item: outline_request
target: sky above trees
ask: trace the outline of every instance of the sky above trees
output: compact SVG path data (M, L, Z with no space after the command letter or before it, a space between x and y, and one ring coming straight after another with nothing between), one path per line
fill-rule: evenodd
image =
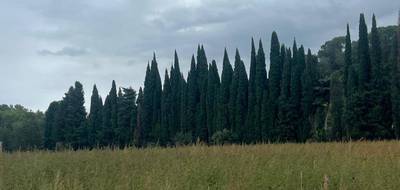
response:
M0 22L2 26L0 32L0 79L2 83L0 90L0 104L21 104L32 109L45 110L51 100L60 99L65 91L76 79L83 83L88 103L92 86L95 82L102 97L105 97L111 85L111 81L115 79L118 86L131 86L136 89L143 85L146 65L156 51L161 75L173 62L175 48L180 58L181 69L186 76L189 68L191 55L196 52L197 44L203 44L209 61L216 59L219 71L222 70L223 51L226 46L231 60L237 47L240 51L247 70L250 64L251 37L263 39L268 61L270 37L273 30L277 31L282 42L289 44L296 37L298 43L317 51L320 45L334 36L345 35L346 24L348 21L353 38L357 39L358 23L357 14L364 12L369 24L372 13L376 14L379 26L392 25L396 24L400 2L393 0L374 1L376 0L327 1L309 0L300 2L293 0L281 1L273 0L265 1L251 0L247 1L235 0L223 0L219 1L209 0L166 0L161 2L153 0L141 1L118 0L114 1L82 0L65 1L43 0L28 1L16 0L0 1Z

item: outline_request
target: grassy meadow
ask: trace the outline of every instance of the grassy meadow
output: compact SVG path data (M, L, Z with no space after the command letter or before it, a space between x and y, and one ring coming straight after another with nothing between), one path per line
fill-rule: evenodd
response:
M44 151L28 152L0 153L0 190L17 189L27 190L32 189L42 190L51 189L65 190L92 189L101 190L124 189L220 189L361 189L398 189L400 185L400 141L383 141L381 142L323 143L299 144L273 144L241 146L237 145L219 146L193 146L173 148L162 148L109 150L49 152Z

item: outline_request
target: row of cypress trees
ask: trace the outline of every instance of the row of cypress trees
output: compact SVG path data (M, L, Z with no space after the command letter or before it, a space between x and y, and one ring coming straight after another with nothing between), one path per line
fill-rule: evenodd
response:
M251 43L250 70L248 75L238 49L235 54L234 61L232 65L226 50L224 52L221 75L219 75L217 64L214 59L209 64L203 45L198 45L197 54L192 56L190 68L186 80L180 70L178 55L175 51L173 66L165 72L162 84L155 53L151 62L147 66L144 87L139 89L138 96L132 88L119 88L118 93L114 80L111 89L103 104L95 85L92 94L90 112L86 118L82 86L78 81L65 95L63 100L51 103L46 113L45 148L54 149L59 144L77 148L104 146L116 146L120 147L135 145L140 147L155 144L163 146L196 142L215 143L303 142L316 136L321 130L326 134L327 140L344 140L352 138L362 138L373 139L398 137L400 133L400 101L398 41L393 49L392 60L393 65L392 72L388 75L384 72L379 36L374 15L371 33L369 38L363 13L361 14L356 58L354 54L348 26L345 47L345 65L338 74L339 80L332 74L330 85L331 94L329 107L333 122L330 127L325 126L321 129L315 126L314 122L321 83L317 69L318 58L302 46L298 47L295 40L291 48L280 43L276 32L271 33L270 68L267 74L264 48L260 39L257 50L253 39ZM343 87L342 95L337 89Z

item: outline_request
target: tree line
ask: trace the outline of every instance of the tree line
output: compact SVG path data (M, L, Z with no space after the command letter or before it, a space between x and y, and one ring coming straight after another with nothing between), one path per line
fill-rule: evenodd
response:
M377 27L375 15L372 19L372 27L369 34L363 13L361 14L359 25L359 38L356 42L351 40L348 24L346 36L341 38L337 46L328 43L324 45L318 54L313 54L311 50L297 45L295 40L290 47L280 42L276 32L272 32L269 56L270 67L267 74L265 53L261 39L256 47L254 40L251 40L250 68L248 74L238 48L232 61L224 50L221 76L215 60L209 62L203 45L198 46L196 55L192 55L190 68L186 79L181 71L178 56L176 52L170 69L166 71L162 82L155 53L151 62L147 65L144 86L137 91L131 88L118 88L114 80L110 91L103 102L95 85L92 92L89 114L84 107L84 94L82 84L78 82L68 90L62 100L53 102L49 106L45 114L43 147L47 149L54 149L58 146L67 146L77 149L83 148L136 146L141 147L152 145L169 146L201 142L206 144L286 142L329 141L338 141L356 139L389 139L398 138L400 134L400 84L399 31L398 27L385 37Z

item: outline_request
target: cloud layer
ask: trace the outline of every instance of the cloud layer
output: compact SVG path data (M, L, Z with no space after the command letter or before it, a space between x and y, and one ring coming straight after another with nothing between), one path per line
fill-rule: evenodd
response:
M161 73L171 65L174 49L178 51L182 69L186 73L189 67L189 59L199 43L204 44L209 61L215 59L220 69L224 46L232 57L235 48L239 48L247 67L251 36L262 40L268 52L270 35L273 30L277 31L281 42L290 43L296 37L297 42L316 51L323 42L333 37L344 33L345 25L349 22L355 38L359 13L364 12L368 18L376 14L379 25L395 24L400 1L391 0L353 0L349 1L331 0L327 1L313 0L298 1L294 0L279 1L275 0L166 0L162 1L150 0L142 1L120 0L111 1L95 0L72 0L66 1L44 0L27 1L19 0L5 0L0 3L0 22L2 26L0 32L0 79L3 83L0 89L0 103L11 104L22 104L33 109L45 110L50 101L60 99L71 84L78 79L85 85L86 97L90 96L92 85L96 83L102 95L106 95L114 78L119 86L130 86L137 88L142 85L147 62L152 56L152 52L156 52Z

